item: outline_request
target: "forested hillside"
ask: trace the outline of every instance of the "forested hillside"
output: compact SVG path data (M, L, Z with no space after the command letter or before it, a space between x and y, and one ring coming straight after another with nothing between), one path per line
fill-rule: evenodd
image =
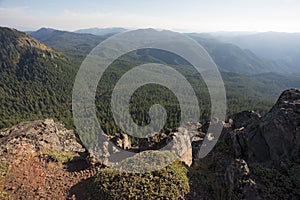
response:
M7 127L18 122L28 120L48 117L52 117L56 119L65 121L69 126L72 124L71 119L70 105L72 85L76 71L71 60L67 57L27 35L14 29L4 28L0 28L0 106L0 128Z
M71 96L74 79L81 62L90 50L106 37L87 34L81 34L49 29L43 29L29 33L43 41L46 45L31 37L19 31L1 27L1 48L0 89L1 93L0 128L6 127L21 121L50 116L59 120L63 120L67 125L72 126L71 107ZM256 69L261 68L261 60L251 53L247 54L237 47L197 38L211 54L221 70L226 89L228 108L227 113L230 115L242 110L254 110L263 114L269 109L283 89L300 86L300 80L298 76L280 75L272 73L258 74ZM184 75L192 85L198 97L201 112L200 121L204 121L209 118L210 106L208 91L200 75L184 60L177 57L173 54L159 50L149 49L144 49L124 55L112 64L99 84L96 97L97 113L104 130L113 133L118 130L113 120L111 111L109 98L116 82L123 74L135 66L145 63L154 62L170 65ZM135 122L144 125L149 123L148 109L154 104L159 103L165 106L170 116L166 127L176 127L178 123L180 110L177 100L173 94L164 87L153 87L147 84L135 92L131 104L131 113ZM239 70L244 67L239 74L233 71ZM253 72L250 76L245 70ZM233 61L228 65L227 60Z

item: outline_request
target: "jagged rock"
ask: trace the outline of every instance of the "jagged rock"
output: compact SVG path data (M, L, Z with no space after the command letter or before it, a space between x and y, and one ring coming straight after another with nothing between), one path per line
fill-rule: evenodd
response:
M245 127L249 124L255 122L253 121L257 121L262 117L259 114L253 111L243 111L238 113L237 113L231 116L231 125L233 129L238 129L244 127Z
M197 134L193 139L193 168L199 170L206 175L208 182L214 192L214 199L245 199L250 200L255 199L260 200L270 196L270 191L266 189L265 177L256 176L255 170L257 166L261 166L267 169L269 167L277 167L284 173L288 173L291 166L295 165L296 161L300 159L300 90L292 89L283 92L274 106L266 115L262 117L258 114L252 111L247 111L235 114L228 122L224 124L222 133L214 149L203 159L199 159L199 150L202 144L203 139ZM213 131L208 131L208 127L214 123L212 121L204 124L201 130L206 133L207 137L211 132L213 137ZM277 180L282 184L281 180ZM269 173L268 176L273 176Z
M67 130L62 123L54 122L52 118L44 120L25 122L20 123L15 126L0 133L0 157L4 157L6 158L11 157L15 158L20 157L29 153L35 153L47 149L51 149L59 151L76 152L83 152L86 150L76 141L76 137L73 130Z
M227 142L234 150L236 157L245 159L250 163L259 163L269 165L275 164L278 167L287 167L294 161L300 158L300 92L296 89L291 89L283 92L280 96L277 102L267 114L261 118L259 114L252 111L246 111L238 113L232 116L232 124L223 129L223 133Z
M260 195L256 183L252 179L250 175L250 169L246 161L242 159L234 159L231 157L225 156L223 158L214 160L216 164L214 177L212 179L214 180L213 184L213 188L215 192L215 198L219 200L224 200L236 198L238 197L235 195L241 195L243 199L249 200L253 200L253 199L257 200L264 199Z
M289 165L290 162L299 159L300 155L300 91L296 89L291 89L283 92L279 98L277 102L267 114L259 120L257 127L253 131L249 130L248 141L248 154L250 162L258 162L262 163L271 162L279 166Z
M241 159L236 159L226 168L225 175L225 179L227 184L227 188L231 191L233 190L235 186L239 184L241 180L246 178L249 175L250 171L246 161L245 161Z
M247 133L243 130L236 132L233 131L232 134L232 146L234 150L235 156L239 158L247 158L248 147L247 142Z

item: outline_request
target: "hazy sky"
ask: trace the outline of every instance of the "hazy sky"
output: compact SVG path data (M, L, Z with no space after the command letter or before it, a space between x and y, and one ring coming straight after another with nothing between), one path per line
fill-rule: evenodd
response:
M37 29L41 27L49 27L67 30L75 30L80 28L99 27L113 27L144 28L149 27L175 30L208 32L206 31L270 31L293 32L300 32L300 0L191 0L92 0L88 1L70 0L65 1L61 0L0 0L0 26L7 26L25 30Z

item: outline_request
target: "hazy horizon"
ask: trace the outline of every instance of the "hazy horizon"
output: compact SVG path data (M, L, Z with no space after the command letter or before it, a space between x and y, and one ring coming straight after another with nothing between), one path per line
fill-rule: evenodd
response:
M299 32L294 32L274 31L225 31L221 30L211 31L194 31L175 29L167 29L151 27L147 27L146 29L148 28L152 29L151 28L159 30L170 30L176 32L190 34L210 34L213 36L235 36L248 35L264 33L275 33L294 34L300 34L300 30ZM15 29L24 32L34 32L39 30L43 28L56 30L61 31L73 32L76 33L76 31L82 30L95 29L104 29L123 28L129 30L143 29L145 28L135 27L113 27L115 26L107 27L84 27L73 30L70 30L52 27L45 26L36 28L28 28L20 27L6 26L0 25L0 27L5 27Z
M232 0L224 1L210 0L212 1L201 1L191 0L185 1L175 0L171 2L164 0L145 1L141 0L121 1L122 0L102 1L90 1L86 3L82 1L75 0L71 2L67 1L47 1L43 2L35 0L21 1L0 0L0 25L27 31L30 30L36 30L42 27L48 27L61 30L74 31L80 29L96 27L102 28L107 27L140 28L146 28L167 29L182 32L267 32L271 31L276 32L300 32L300 25L298 21L300 18L300 1L294 0L266 0L260 1L256 0L249 2Z

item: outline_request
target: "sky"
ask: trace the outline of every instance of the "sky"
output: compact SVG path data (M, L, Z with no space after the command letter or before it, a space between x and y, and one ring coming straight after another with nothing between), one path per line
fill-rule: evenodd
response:
M16 28L22 30L34 30L44 27L73 31L78 29L96 27L102 28L107 27L144 28L149 28L166 29L184 32L204 32L227 31L252 31L263 32L267 31L288 32L300 32L300 0L190 0L91 0L87 1L73 0L0 0L0 26L4 26Z

